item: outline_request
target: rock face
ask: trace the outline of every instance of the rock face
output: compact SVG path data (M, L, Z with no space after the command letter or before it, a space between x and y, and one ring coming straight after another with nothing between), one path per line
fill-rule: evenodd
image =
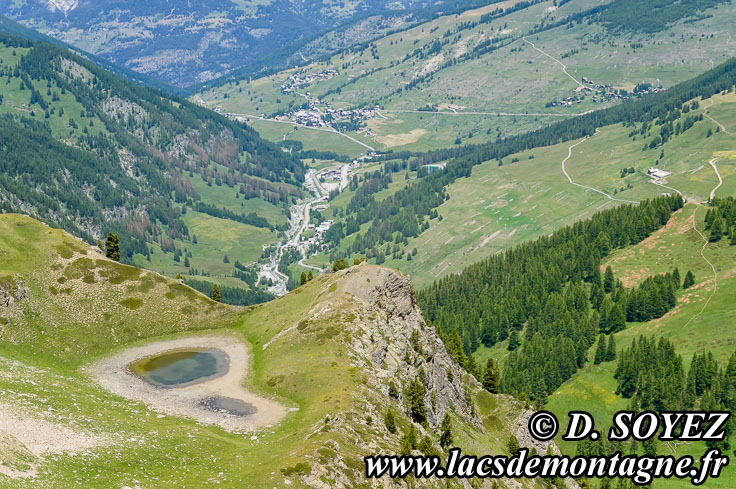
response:
M362 470L342 456L347 446L363 455L400 453L402 436L407 428L397 428L395 433L388 433L383 421L385 413L392 411L405 427L411 415L403 391L412 380L421 380L425 388L426 424L413 423L418 439L429 437L436 453L442 453L442 448L436 442L445 413L452 412L453 433L468 433L471 439L494 440L495 446L475 445L478 453L499 453L499 446L505 446L509 436L515 435L524 446L535 446L523 434L530 413L520 401L505 395L492 396L486 393L483 398L496 407L484 413L482 422L476 403L482 389L476 379L461 368L450 356L434 328L424 320L416 303L411 281L398 271L362 264L340 272L325 281L309 312L310 317L274 336L275 341L285 341L289 337L296 340L299 327L307 323L340 325L350 362L356 371L361 373L362 384L353 395L354 402L351 410L331 413L328 422L322 421L313 426L313 433L322 432L326 426L339 435L323 446L338 454L328 461L320 457L319 452L307 456L312 472L300 479L306 486L319 489L366 487L373 489L404 487L400 482L385 478L368 480L355 478L356 471ZM508 488L523 489L546 487L545 482L532 480L489 479L480 481L457 480L458 487L492 489ZM412 479L411 487L427 489L446 487L446 480L437 478ZM578 487L571 480L567 488Z
M391 381L398 389L399 401L404 402L402 388L411 380L420 377L423 370L426 389L427 422L433 428L439 425L447 409L452 409L470 424L477 427L482 424L474 411L472 401L468 399L470 388L478 385L475 379L465 373L455 361L451 359L433 327L425 322L416 304L412 285L408 277L389 269L360 265L346 271L340 283L340 290L354 299L365 312L355 324L359 334L354 334L351 346L354 363L372 374L373 386L387 395Z

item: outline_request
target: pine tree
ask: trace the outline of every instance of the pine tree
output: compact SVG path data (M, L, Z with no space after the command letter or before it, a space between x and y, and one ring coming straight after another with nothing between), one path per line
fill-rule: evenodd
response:
M736 226L735 226L731 228L730 236L730 240L729 244L732 245L736 245Z
M616 304L612 309L609 315L607 323L607 332L614 333L622 330L626 328L626 322L624 313L621 304Z
M681 286L681 278L680 273L678 268L677 267L673 270L672 275L672 279L673 281L676 285L676 289L679 289Z
M333 263L332 269L333 273L344 269L347 268L347 264L345 260L344 259L340 259Z
M221 301L221 295L219 287L217 284L213 284L212 296L212 300L219 302Z
M713 221L709 238L709 242L716 242L722 239L723 235L723 223L721 217L716 217Z
M690 271L688 271L683 282L683 289L687 289L692 286L695 282L693 273Z
M109 232L106 238L105 245L105 253L106 257L115 261L120 261L121 254L120 249L120 245L119 238L115 233Z
M605 271L604 278L604 282L603 284L605 293L612 293L615 283L613 272L610 266L607 266Z
M440 431L439 444L444 448L450 446L453 442L452 428L452 424L451 419L447 410L440 425Z
M304 285L307 281L307 276L305 272L301 272L300 279L300 285Z
M520 449L519 441L518 441L517 437L512 434L507 441L507 449L512 455L517 453Z
M394 434L396 431L396 426L395 417L392 411L390 409L385 413L384 418L384 423L389 433Z
M466 364L462 340L459 335L458 331L455 329L453 329L445 341L448 353L450 356L452 358L462 366Z
M498 381L499 373L498 368L495 362L491 357L487 361L482 383L484 388L491 393L498 393Z
M404 398L406 399L409 410L409 413L413 421L421 424L426 420L427 414L427 410L424 398L426 394L426 388L423 383L423 382L414 377L408 384L404 391Z
M307 281L311 281L314 278L313 273L311 270L308 272Z
M616 358L616 350L615 337L613 334L609 337L608 346L605 357L605 361L614 361Z
M594 364L597 365L605 361L606 361L606 356L608 348L606 342L606 338L604 334L600 334L598 340L596 351L595 350Z
M520 341L519 339L518 332L514 329L510 334L508 343L507 348L509 351L513 351L517 349L520 345Z
M611 248L611 242L609 236L601 230L596 240L596 243L600 251L602 258L610 254Z

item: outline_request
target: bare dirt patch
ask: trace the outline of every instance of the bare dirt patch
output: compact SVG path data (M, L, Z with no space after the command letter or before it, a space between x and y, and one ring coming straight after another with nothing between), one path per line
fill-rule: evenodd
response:
M391 134L377 137L377 141L389 147L400 146L416 142L423 136L427 134L427 130L419 128L411 130L409 133Z
M289 410L278 402L256 395L243 386L249 367L249 351L245 344L233 335L222 334L218 335L211 334L155 342L127 349L98 362L86 368L87 374L109 391L126 398L141 401L154 410L170 415L191 418L205 424L213 424L232 432L251 431L276 424L282 420ZM204 382L179 388L163 388L152 385L133 373L129 366L137 360L175 350L188 348L216 348L226 353L229 358L229 367L226 375ZM244 402L252 406L256 412L245 416L237 415L220 410L208 409L206 400L221 396Z
M88 433L81 433L56 423L16 412L12 407L0 403L0 473L13 478L23 478L34 477L37 472L38 458L47 455L63 453L79 453L104 444L104 439Z

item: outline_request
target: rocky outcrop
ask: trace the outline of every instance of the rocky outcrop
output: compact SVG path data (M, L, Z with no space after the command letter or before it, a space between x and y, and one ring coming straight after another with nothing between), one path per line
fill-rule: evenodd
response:
M480 427L481 423L474 411L469 392L478 385L474 378L466 373L449 355L434 328L425 322L416 304L413 288L410 279L394 270L364 265L360 265L345 271L338 289L361 305L362 312L353 324L359 334L354 334L351 346L354 364L371 373L372 386L388 396L391 383L398 389L399 402L403 402L402 389L408 382L424 373L423 381L426 387L427 421L432 428L438 426L447 410L452 409L473 426Z

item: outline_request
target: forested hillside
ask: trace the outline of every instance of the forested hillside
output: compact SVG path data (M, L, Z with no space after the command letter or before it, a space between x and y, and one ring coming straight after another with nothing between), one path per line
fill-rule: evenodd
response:
M488 347L509 338L509 349L513 350L502 370L501 389L517 395L523 393L532 399L544 399L586 363L588 349L593 345L599 333L611 334L625 329L627 320L647 320L661 316L675 305L674 291L680 288L680 279L668 274L655 277L630 290L616 280L610 268L601 276L601 260L615 249L638 243L665 224L673 212L683 207L682 197L678 196L663 197L634 206L627 205L603 211L590 219L559 230L551 235L519 246L469 267L460 274L446 277L418 293L418 301L427 317L442 330L451 351L466 368L481 376L471 354L482 344Z
M260 138L254 130L180 99L172 98L155 89L136 86L57 46L4 35L0 36L0 138L3 156L0 160L0 207L6 212L22 212L60 226L93 244L112 230L121 238L122 260L128 263L140 256L148 266L172 273L212 273L213 263L222 263L222 248L231 249L232 258L248 262L258 257L262 245L276 240L275 230L285 227L289 204L300 195L304 171L301 161ZM249 242L219 243L219 248L207 243L205 235L196 236L197 216L211 216L218 222L252 238ZM156 252L156 260L151 264L151 254Z

